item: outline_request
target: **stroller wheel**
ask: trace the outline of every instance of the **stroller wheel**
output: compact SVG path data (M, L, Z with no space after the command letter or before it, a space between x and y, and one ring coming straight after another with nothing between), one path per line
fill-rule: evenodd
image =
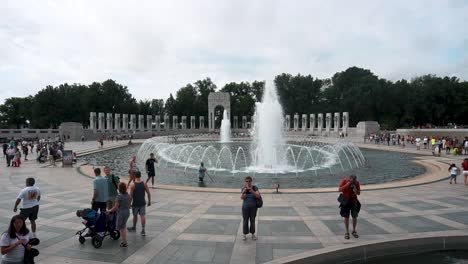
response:
M118 240L120 237L120 231L118 230L112 230L110 233L110 237L114 240Z
M92 237L92 243L95 248L100 248L102 245L102 240L103 240L101 236L97 235L96 235Z
M79 240L80 244L84 244L85 242L85 238L83 236L79 236Z

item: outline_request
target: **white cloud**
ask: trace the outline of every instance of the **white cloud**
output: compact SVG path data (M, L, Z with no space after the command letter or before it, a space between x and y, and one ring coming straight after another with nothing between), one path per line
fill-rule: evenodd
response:
M461 1L274 1L109 1L58 1L3 1L0 13L0 103L7 97L34 94L47 85L57 85L65 82L86 84L111 78L129 87L130 92L137 98L166 98L187 83L209 77L219 86L231 81L270 80L282 72L309 74L323 78L354 65L368 68L381 77L392 79L409 78L422 74L454 75L468 80L468 30L466 26L468 3Z

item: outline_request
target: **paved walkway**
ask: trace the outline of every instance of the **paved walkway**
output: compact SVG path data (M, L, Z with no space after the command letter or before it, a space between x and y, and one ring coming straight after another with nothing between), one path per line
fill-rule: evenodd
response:
M75 168L47 167L41 168L31 160L20 168L3 167L0 171L0 230L5 230L13 213L12 209L16 195L24 185L25 178L32 176L37 179L37 184L43 192L37 234L41 241L38 263L123 263L127 264L134 263L263 263L302 252L342 246L363 241L411 237L430 234L441 235L468 234L468 188L462 184L450 185L445 181L411 187L363 192L360 198L363 205L358 224L360 239L345 240L343 224L338 212L337 193L291 194L281 194L263 193L265 207L259 210L257 220L259 241L241 241L240 236L242 231L239 193L207 193L151 189L154 203L148 210L147 237L141 237L138 232L129 234L129 247L124 249L118 246L119 242L106 238L101 249L95 249L88 240L84 245L79 244L75 232L82 228L81 220L75 216L76 209L90 207L92 179L79 174Z

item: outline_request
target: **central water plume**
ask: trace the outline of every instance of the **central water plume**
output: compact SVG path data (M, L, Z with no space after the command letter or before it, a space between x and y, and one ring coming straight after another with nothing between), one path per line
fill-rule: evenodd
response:
M226 110L224 110L223 113L223 118L221 122L221 126L220 131L221 142L228 142L230 141L231 133L231 124L229 119L228 114Z
M283 110L279 101L275 85L266 85L264 91L261 102L256 103L253 132L254 137L253 144L253 157L251 166L261 170L281 170L287 167L285 152L285 141L283 137Z

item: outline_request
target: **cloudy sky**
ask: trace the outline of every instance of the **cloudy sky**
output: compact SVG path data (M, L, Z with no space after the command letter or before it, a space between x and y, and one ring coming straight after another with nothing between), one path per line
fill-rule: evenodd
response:
M281 72L308 74L323 78L354 65L370 69L379 76L394 80L430 73L468 78L468 1L461 0L405 1L274 1L252 0L132 1L43 1L6 0L0 2L0 104L5 98L33 94L47 85L56 85L67 82L88 84L94 81L103 81L110 78L129 87L130 92L138 99L166 98L185 84L209 77L220 87L227 82L236 81L271 80Z

